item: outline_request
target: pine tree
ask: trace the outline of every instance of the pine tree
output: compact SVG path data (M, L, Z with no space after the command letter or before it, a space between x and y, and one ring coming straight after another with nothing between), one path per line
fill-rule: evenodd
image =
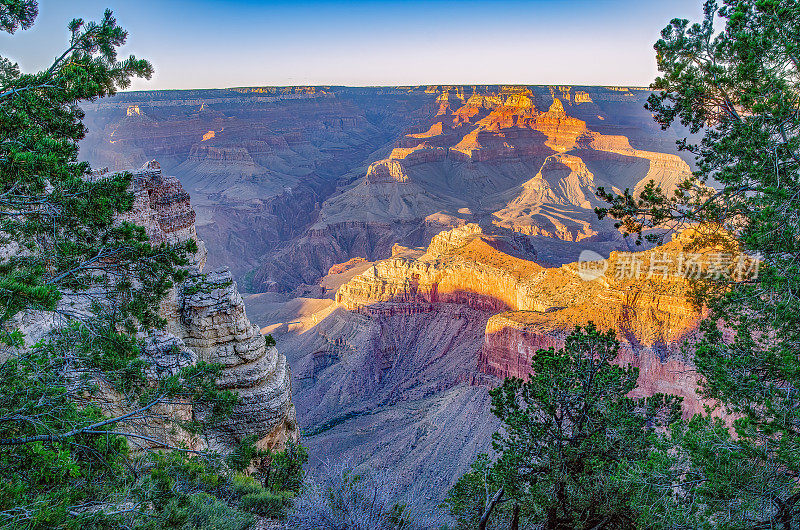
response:
M495 525L502 520L540 527L550 529L635 528L637 516L626 492L617 479L620 466L648 459L659 429L676 421L680 413L679 400L658 395L645 399L633 399L628 394L636 387L638 368L612 365L620 347L613 330L602 333L591 323L585 329L578 327L567 338L563 350L540 350L535 354L529 379L507 378L500 387L491 390L492 411L502 423L502 430L494 435L495 462L489 465L485 458L477 461L472 471L460 479L452 491L447 502L463 529L479 527L481 517L499 503L506 503L501 513L494 516Z
M0 477L0 527L41 528L134 527L166 528L212 520L223 527L247 527L254 517L213 499L219 496L235 503L237 489L219 457L156 441L138 427L162 421L169 428L197 431L203 427L195 421L174 422L168 411L170 403L202 403L211 408L212 421L229 411L236 398L230 391L219 391L214 383L220 367L199 363L154 378L146 374L148 363L142 356L142 337L164 324L158 313L159 302L185 275L188 256L198 249L192 240L180 245L153 244L142 227L116 220L133 205L128 173L94 178L87 163L78 162L78 143L86 134L79 103L110 95L130 85L132 77L151 77L151 64L132 56L119 60L116 50L126 42L127 35L108 10L97 23L74 19L68 26L69 41L65 51L43 72L24 73L9 59L0 58ZM0 0L0 29L10 33L31 27L39 11L35 0ZM51 323L52 330L32 345L24 333L24 324L31 319ZM171 450L169 454L130 450L134 441Z
M706 1L703 20L699 24L676 18L665 29L655 46L661 76L647 105L663 128L678 120L702 138L698 143L685 138L678 146L696 155L698 171L671 197L652 184L638 197L600 192L611 204L597 213L614 217L625 230L641 235L650 228L668 225L701 227L701 240L731 233L743 251L762 257L759 275L700 289L711 316L702 324L703 339L693 347L703 394L735 419L733 437L724 424L696 417L679 438L683 469L682 496L693 499L692 508L705 525L723 528L797 528L800 524L800 267L800 24L800 3L796 0L725 0L721 6L715 1ZM732 339L726 340L723 329L732 331Z

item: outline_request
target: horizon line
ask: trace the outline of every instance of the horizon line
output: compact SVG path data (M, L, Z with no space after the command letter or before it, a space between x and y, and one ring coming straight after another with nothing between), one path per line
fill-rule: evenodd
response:
M177 88L158 88L150 89L120 90L115 94L145 92L171 91L212 90L229 90L263 88L390 88L408 88L437 87L441 86L450 87L549 87L557 86L562 87L622 88L645 90L655 90L651 86L628 84L591 84L569 83L533 83L529 84L523 83L427 83L423 84L352 85L344 84L296 84L274 85L258 85L215 87Z

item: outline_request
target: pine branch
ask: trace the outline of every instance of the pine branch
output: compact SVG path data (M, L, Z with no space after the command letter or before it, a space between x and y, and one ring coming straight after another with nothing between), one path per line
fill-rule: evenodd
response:
M0 439L0 445L20 445L39 441L48 442L54 442L73 437L80 434L97 429L104 426L117 423L123 421L136 415L145 412L157 404L161 403L167 394L162 394L160 397L143 407L118 417L107 419L88 426L83 427L61 434L37 435L18 438L12 438Z

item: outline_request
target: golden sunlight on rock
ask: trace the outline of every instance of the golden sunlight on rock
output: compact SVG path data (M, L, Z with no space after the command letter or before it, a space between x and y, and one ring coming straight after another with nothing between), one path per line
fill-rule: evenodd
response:
M580 262L553 268L547 268L503 252L504 238L484 234L477 224L469 224L441 233L433 238L425 254L416 258L396 256L373 264L365 271L340 287L335 297L336 302L349 310L367 314L408 311L407 304L429 311L444 304L460 304L482 311L496 312L486 323L484 343L477 368L486 374L499 377L527 377L532 355L540 348L563 346L564 339L574 326L593 322L603 329L615 329L622 346L617 362L641 368L638 393L642 395L668 391L683 397L686 414L701 412L703 403L694 390L691 359L682 352L681 345L694 336L702 311L692 304L688 264L693 260L692 270L711 269L722 255L719 248L693 249L692 230L659 247L638 253L614 252L604 263L603 274L587 279L583 273L584 264Z

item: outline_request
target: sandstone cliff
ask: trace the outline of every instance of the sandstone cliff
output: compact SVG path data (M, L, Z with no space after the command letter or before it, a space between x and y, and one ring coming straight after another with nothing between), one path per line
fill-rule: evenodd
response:
M243 300L228 270L203 273L206 256L205 245L197 237L189 196L175 177L164 177L158 162L152 161L139 170L132 173L132 189L135 199L132 210L123 215L122 219L143 226L153 243L178 243L191 238L197 240L199 249L190 262L188 279L181 285L173 289L161 305L160 314L168 322L164 330L144 338L146 360L150 362L149 372L171 371L201 361L221 364L223 369L217 383L220 388L233 390L241 397L231 416L222 423L206 430L202 439L163 423L142 426L149 436L169 444L181 441L196 449L209 448L225 452L247 435L256 435L260 447L279 447L289 438L297 439L299 434L291 397L291 375L286 359L273 345L268 345L256 326L248 320ZM205 420L208 413L203 404L193 407L178 404L160 409L161 414L187 419ZM114 409L125 408L121 401Z
M661 247L634 254L613 252L605 264L605 274L587 279L583 275L584 264L570 264L557 268L544 268L532 262L509 255L497 249L494 238L483 235L476 224L441 233L431 243L426 254L416 259L396 257L375 263L371 268L338 289L335 300L347 309L367 314L399 310L393 309L413 301L423 311L438 304L455 303L497 313L487 321L484 339L477 365L479 372L499 377L526 377L533 353L543 347L562 347L564 339L574 326L592 321L602 329L615 329L622 344L619 361L640 367L640 392L667 392L683 396L687 413L701 412L702 404L696 395L691 360L684 357L680 347L695 331L701 314L689 301L690 282L678 269L685 255L689 255L687 238L679 238ZM700 254L700 262L707 264L714 256Z

